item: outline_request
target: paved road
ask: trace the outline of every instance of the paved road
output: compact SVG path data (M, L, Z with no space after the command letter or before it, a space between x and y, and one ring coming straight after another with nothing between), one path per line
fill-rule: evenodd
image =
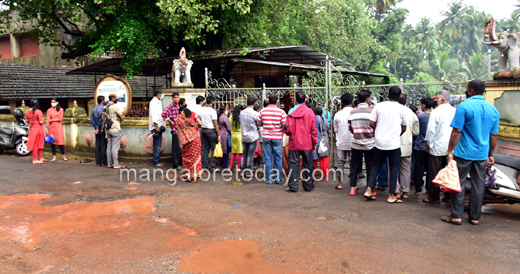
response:
M449 204L421 204L422 196L413 195L403 204L386 204L387 193L379 192L376 201L366 201L360 196L350 197L347 190L335 191L333 182L317 182L314 192L287 193L283 186L269 185L257 181L243 182L216 180L194 184L179 182L172 187L164 181L143 182L139 180L120 181L118 172L75 160L33 166L30 159L5 153L0 159L0 273L283 273L518 273L520 269L520 205L487 205L479 226L472 226L465 222L460 227L442 223L440 217L449 213ZM134 168L149 168L149 163L131 162Z

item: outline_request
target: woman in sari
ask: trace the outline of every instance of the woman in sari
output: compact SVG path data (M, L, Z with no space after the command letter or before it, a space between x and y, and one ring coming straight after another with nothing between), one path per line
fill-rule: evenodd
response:
M42 153L44 146L44 131L43 122L44 124L43 114L40 108L39 101L36 99L32 99L31 102L32 108L26 111L26 117L30 124L28 140L27 141L27 149L32 150L33 158L33 164L44 164L44 159ZM39 161L38 157L39 155Z
M179 144L183 151L182 156L182 165L184 170L187 170L187 174L182 176L189 178L187 180L194 183L199 181L203 171L201 161L201 141L198 128L202 125L201 121L195 113L193 113L187 108L184 107L180 109L180 113L175 120L178 130Z
M231 128L228 117L227 116L227 108L225 105L221 105L219 109L219 118L218 122L219 126L221 142L221 146L223 154L223 156L221 159L220 163L222 168L228 168L229 155L230 149L228 146L228 139L231 129Z
M63 130L62 122L63 114L63 109L57 101L56 99L52 99L51 102L52 107L47 110L47 114L46 125L47 130L46 135L52 135L55 139L54 143L50 145L53 155L51 162L56 161L56 146L59 146L64 161L68 160L65 155L64 137Z

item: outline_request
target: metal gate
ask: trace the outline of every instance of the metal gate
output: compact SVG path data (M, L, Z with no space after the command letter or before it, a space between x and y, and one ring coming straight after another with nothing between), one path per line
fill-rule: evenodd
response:
M450 91L455 104L460 101L460 97L464 95L467 82L439 82L417 83L405 83L401 82L397 84L371 85L365 85L365 82L359 81L352 75L339 71L334 65L334 61L328 60L328 56L322 63L322 68L317 71L309 71L310 77L303 80L301 85L295 84L291 87L266 87L265 85L261 88L238 88L223 78L217 79L212 79L212 73L206 67L206 86L207 96L212 95L216 97L217 105L222 104L245 104L245 99L249 97L254 97L259 102L265 99L267 95L273 93L277 94L280 98L288 94L292 94L298 91L302 91L308 95L311 102L316 105L318 102L323 104L327 110L335 111L340 105L339 97L347 91L355 96L362 89L370 90L377 101L379 102L388 100L388 91L391 86L399 86L403 92L407 94L408 98L407 105L420 107L419 100L424 97L432 97L437 91L444 90Z
M301 85L296 84L292 87L266 87L265 85L261 88L238 88L234 85L230 84L226 79L213 79L210 71L206 67L206 84L207 96L212 95L216 97L216 102L217 108L221 105L227 105L231 109L233 105L241 104L246 105L245 98L252 97L257 99L259 107L262 107L262 102L268 94L276 93L280 99L288 94L293 94L298 91L302 91L309 96L309 100L315 105L322 103L325 109L330 111L333 119L335 114L341 109L341 104L340 99L341 95L347 92L356 96L360 90L370 90L377 101L380 102L388 100L388 91L391 86L399 86L403 92L407 94L407 106L413 106L420 107L420 99L426 97L432 97L437 91L444 90L449 91L452 97L452 104L456 105L464 99L467 82L440 82L418 83L405 83L401 80L400 84L370 85L365 85L365 82L357 80L353 75L342 72L334 66L334 62L327 57L321 64L322 68L317 71L310 72L310 77L302 81ZM334 144L335 135L332 129L331 140L331 144ZM334 162L334 146L331 146L331 152Z

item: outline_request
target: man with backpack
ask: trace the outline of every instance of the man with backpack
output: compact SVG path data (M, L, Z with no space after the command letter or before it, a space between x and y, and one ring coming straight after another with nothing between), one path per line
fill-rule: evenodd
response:
M93 109L91 116L91 124L94 128L95 138L96 138L95 145L95 157L97 166L108 166L106 154L107 147L107 143L106 132L102 128L102 113L104 109L105 97L103 96L98 96L97 101L98 105Z
M107 135L107 154L108 168L120 169L125 167L120 165L118 161L118 153L120 148L122 135L120 122L124 120L125 116L123 115L121 110L117 106L117 96L114 92L109 95L109 102L105 108L102 114L102 118L103 126Z

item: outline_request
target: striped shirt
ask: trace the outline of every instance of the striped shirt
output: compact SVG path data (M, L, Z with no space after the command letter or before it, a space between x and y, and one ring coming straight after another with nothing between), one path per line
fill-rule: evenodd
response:
M278 108L275 104L270 104L265 108L261 110L257 120L263 122L263 129L262 133L264 139L273 139L282 140L283 135L282 128L282 123L286 122L287 115L283 110Z
M357 108L352 110L349 119L349 123L353 130L354 137L352 143L352 148L359 150L370 150L375 146L374 131L370 126L370 116L372 109L365 103L360 103Z

